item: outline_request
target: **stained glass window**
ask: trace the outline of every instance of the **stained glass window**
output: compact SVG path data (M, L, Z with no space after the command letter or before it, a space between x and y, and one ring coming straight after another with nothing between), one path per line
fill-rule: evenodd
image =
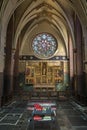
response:
M33 40L32 47L35 54L36 55L40 57L41 58L48 58L52 56L53 56L57 49L57 42L55 38L56 37L52 37L54 36L48 33L40 33L42 34L38 34Z

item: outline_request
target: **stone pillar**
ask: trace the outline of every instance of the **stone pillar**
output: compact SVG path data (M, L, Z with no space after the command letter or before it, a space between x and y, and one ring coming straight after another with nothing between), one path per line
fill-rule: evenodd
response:
M74 74L73 85L74 89L74 93L73 93L75 97L77 94L77 73L76 75L77 71L77 49L75 47L73 50L73 64Z
M83 58L82 45L82 30L81 25L78 18L76 16L75 26L75 30L76 44L77 49L76 58L76 68L77 82L77 86L76 84L77 88L77 94L81 95L82 94L83 82Z
M14 74L14 59L15 53L15 49L12 49L11 62L11 71L9 72L11 72L10 76L11 74L10 84L11 88L10 86L10 95L12 95L13 96L14 87L13 89L14 84L13 80Z
M6 40L5 53L5 61L4 76L4 81L3 96L3 103L7 103L11 98L10 95L11 97L12 89L12 85L11 87L12 83L12 77L13 79L11 72L12 74L11 70L12 66L12 60L13 62L12 57L12 49L13 35L13 20L11 19L8 25L7 32Z
M69 56L70 66L69 64L70 68L69 66L70 70L70 86L73 94L74 90L74 83L73 85L74 81L74 73L73 60L73 46L72 41L70 35L69 38Z
M4 55L3 57L0 53L0 108L2 104L3 91L3 77L4 65Z
M84 67L83 65L84 73L84 77L85 83L84 94L87 95L87 32L86 25L84 29L83 40L83 45L84 43L83 50L83 55L84 53L83 57L84 55L84 61L83 63Z
M18 40L17 48L15 53L15 57L13 58L15 58L14 63L14 93L17 93L19 90L19 52L20 46L19 45L20 41Z

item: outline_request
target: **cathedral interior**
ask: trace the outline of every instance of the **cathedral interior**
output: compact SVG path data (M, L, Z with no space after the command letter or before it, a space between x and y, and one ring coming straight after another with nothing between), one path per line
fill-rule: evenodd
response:
M45 130L87 130L87 0L0 0L0 130Z

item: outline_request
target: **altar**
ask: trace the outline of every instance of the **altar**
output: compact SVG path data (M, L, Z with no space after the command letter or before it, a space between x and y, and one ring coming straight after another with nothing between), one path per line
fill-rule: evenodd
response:
M55 102L51 103L53 102L48 102L42 101L44 102L32 102L31 105L32 105L31 108L33 108L34 109L30 109L29 105L30 107L30 103L29 103L27 108L28 110L32 110L32 113L30 118L29 119L29 125L33 124L32 125L32 130L36 130L37 128L37 130L41 127L44 127L45 130L46 128L50 130L54 129L52 128L56 126L56 103Z

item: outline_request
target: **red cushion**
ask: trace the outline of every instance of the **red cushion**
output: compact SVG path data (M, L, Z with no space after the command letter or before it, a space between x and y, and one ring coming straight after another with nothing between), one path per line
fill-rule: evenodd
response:
M35 120L41 120L43 118L41 117L37 115L36 115L32 118Z
M44 108L39 104L34 104L34 108L37 110L42 110Z

